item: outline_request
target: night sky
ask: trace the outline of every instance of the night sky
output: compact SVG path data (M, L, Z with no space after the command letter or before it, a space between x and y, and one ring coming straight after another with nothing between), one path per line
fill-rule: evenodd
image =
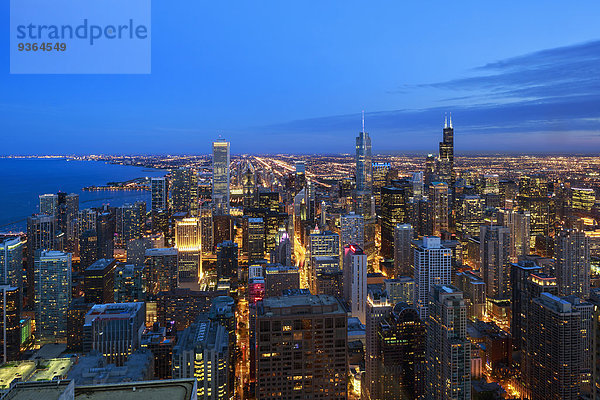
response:
M600 1L582 1L573 6L563 2L531 1L519 3L492 1L430 2L368 1L172 1L154 0L152 6L152 73L148 75L9 75L8 28L0 37L0 127L2 134L1 154L131 154L154 153L201 154L210 152L210 142L220 135L230 140L232 153L336 153L353 151L354 138L361 127L361 109L366 111L366 129L372 137L374 152L436 151L445 112L453 112L456 151L554 152L597 152L600 147L600 36L597 30ZM0 11L0 25L8 27L9 7L5 0Z

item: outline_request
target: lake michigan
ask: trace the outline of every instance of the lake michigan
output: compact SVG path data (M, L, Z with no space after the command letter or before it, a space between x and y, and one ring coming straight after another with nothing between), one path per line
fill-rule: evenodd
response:
M56 193L60 191L79 194L80 198L80 209L101 206L105 204L116 206L141 200L147 202L150 208L150 191L82 191L83 187L104 185L109 182L122 181L143 177L160 177L166 175L167 171L134 166L115 165L97 161L76 161L64 159L10 158L0 158L0 232L26 231L26 217L39 211L39 204L38 195L46 193Z

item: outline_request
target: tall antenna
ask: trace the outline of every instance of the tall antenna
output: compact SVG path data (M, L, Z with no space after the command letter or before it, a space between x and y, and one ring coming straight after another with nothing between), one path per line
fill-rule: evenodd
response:
M362 131L364 134L365 130L365 126L364 115L364 110L362 110Z
M449 124L450 128L453 128L452 124L452 120L451 113L450 111L450 119Z
M447 113L445 112L444 128L447 128L448 126L448 122Z

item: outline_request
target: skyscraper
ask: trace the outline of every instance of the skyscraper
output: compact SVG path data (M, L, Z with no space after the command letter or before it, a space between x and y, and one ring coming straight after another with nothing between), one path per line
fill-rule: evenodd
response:
M443 131L443 140L439 144L439 158L438 179L442 182L446 183L449 187L453 187L456 180L456 177L454 169L454 133L451 114L449 124L446 119Z
M217 245L217 278L237 278L238 260L238 244L232 241L226 241Z
M356 152L355 156L356 170L356 188L357 192L367 192L371 193L372 187L372 165L371 142L369 135L364 128L364 113L363 115L363 127L356 140Z
M212 199L214 206L215 213L218 215L229 215L230 199L230 143L223 139L219 139L213 143L213 169L212 192Z
M392 311L378 324L377 331L378 351L377 360L379 367L377 378L379 398L383 400L410 399L419 399L424 393L425 375L426 324L419 317L418 310L402 302L395 305Z
M55 216L58 214L58 194L43 194L39 196L39 209L40 213L48 215Z
M510 230L510 257L512 262L517 262L519 257L530 253L531 242L530 241L530 232L531 214L527 211L522 211L501 209L498 213L498 224L508 227Z
M366 343L365 348L365 379L363 388L363 398L370 399L382 399L380 382L382 371L381 372L382 361L380 357L380 343L378 336L378 330L380 322L388 316L394 306L389 303L385 292L378 290L374 291L370 290L366 300L366 313L364 322L366 327L365 334Z
M344 247L344 261L343 266L344 278L343 282L344 294L344 300L350 304L352 316L359 318L362 323L365 323L367 300L367 256L361 248L355 244L351 244Z
M379 210L381 203L381 190L386 184L387 177L390 170L391 166L389 162L372 162L373 186L373 195L375 202L376 209Z
M170 186L172 202L172 213L186 213L190 217L196 217L198 213L198 179L196 169L182 167L173 171Z
M3 363L10 361L17 360L20 354L21 336L20 328L21 310L21 297L19 288L3 284L0 287L0 349L1 353L0 356Z
M0 238L0 285L9 285L23 290L23 243L19 237L9 237L5 238Z
M185 218L176 222L175 229L175 246L178 251L179 259L178 263L179 281L197 281L201 274L201 256L202 252L201 239L201 230L200 219L196 217L194 218Z
M415 241L413 261L414 265L415 292L415 297L414 304L419 312L421 319L426 320L428 314L429 300L429 294L430 290L433 285L446 285L451 283L451 264L452 250L443 246L439 237L431 236L426 236L421 240Z
M168 200L167 179L164 177L151 177L151 211L163 210L167 210L168 206Z
M412 241L414 238L414 232L412 226L409 224L397 224L394 229L394 270L396 277L405 276L413 276L412 265Z
M85 298L87 303L95 304L112 303L114 300L114 274L117 263L115 259L99 259L84 270L84 288Z
M267 298L257 304L255 329L256 345L256 398L266 400L301 398L305 400L328 399L347 399L347 316L341 304L334 297L323 295L299 295Z
M559 294L564 296L573 295L585 299L589 298L591 277L590 250L589 239L584 232L569 230L563 230L556 238L555 252L556 254L556 272L559 289Z
M480 255L482 276L486 284L487 297L497 300L510 299L510 293L510 228L502 226L497 226L482 225L480 229Z
M365 132L364 125L364 113L363 116L363 128L358 137L356 137L356 151L355 156L356 172L356 212L364 216L370 215L370 203L372 192L372 165L371 140L368 133Z
M155 295L160 292L164 292L175 290L178 285L178 248L154 248L146 250L146 264L148 269L149 279L149 286L148 291Z
M97 258L114 258L114 240L116 228L115 214L113 208L112 210L108 210L98 214L96 223L97 241L97 250L98 248Z
M443 182L432 182L429 187L428 204L428 230L430 235L437 236L441 236L441 232L449 230L449 200L448 185Z
M38 339L43 342L67 341L67 313L71 300L71 254L58 251L49 251L41 250L36 252L34 273L35 297L35 314Z
M381 189L381 256L386 259L392 259L394 256L394 233L395 227L399 224L404 224L409 222L408 204L408 188L404 187L385 187Z
M104 356L109 363L114 363L118 366L123 365L129 355L139 348L141 336L144 328L146 309L144 302L135 302L131 303L114 303L94 305L86 315L83 330L84 334L83 347L84 352L95 350Z
M525 364L522 373L525 390L524 397L533 400L561 399L568 400L578 399L580 394L581 376L583 364L582 341L582 316L580 311L572 304L558 297L548 293L542 293L539 297L532 300L528 310L525 347L525 358L521 361Z
M228 371L230 358L230 353L234 350L229 348L228 332L226 327L216 322L204 319L191 325L183 331L173 350L173 378L177 379L184 378L198 378L197 398L206 400L229 399L231 390Z
M340 216L340 246L343 247L349 244L357 244L361 247L364 247L364 216L352 212L348 214Z
M308 240L308 252L309 264L308 283L312 293L316 293L316 277L319 271L317 257L332 257L337 259L339 268L340 250L340 239L338 234L330 231L325 231L311 234Z
M431 290L430 299L430 309L427 326L427 342L426 351L427 373L427 384L425 394L425 399L446 400L471 400L471 343L467 338L466 307L462 292L450 285L434 285Z

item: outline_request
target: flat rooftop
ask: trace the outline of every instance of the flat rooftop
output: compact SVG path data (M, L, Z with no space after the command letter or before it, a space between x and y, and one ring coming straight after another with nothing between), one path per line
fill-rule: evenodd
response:
M75 400L163 400L167 399L172 400L190 400L195 397L197 388L195 379L177 379L173 380L148 381L117 384L85 386L75 387ZM38 396L35 400L39 400Z

